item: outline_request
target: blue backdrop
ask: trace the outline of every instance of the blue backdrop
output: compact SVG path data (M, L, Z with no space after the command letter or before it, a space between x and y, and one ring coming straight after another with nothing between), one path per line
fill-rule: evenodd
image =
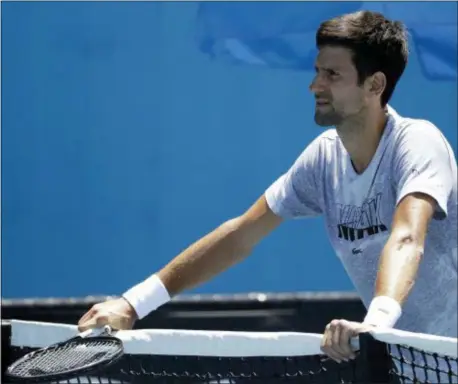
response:
M42 2L2 2L2 297L83 296L93 294L117 294L162 266L181 250L228 218L242 213L292 162L321 129L313 124L313 100L308 91L315 28L324 18L362 8L380 9L390 16L404 20L411 29L411 61L391 104L402 114L429 119L440 126L456 150L457 104L456 71L456 3L282 3ZM253 291L352 290L351 284L328 244L320 219L288 222L262 243L249 259L195 291L224 293Z

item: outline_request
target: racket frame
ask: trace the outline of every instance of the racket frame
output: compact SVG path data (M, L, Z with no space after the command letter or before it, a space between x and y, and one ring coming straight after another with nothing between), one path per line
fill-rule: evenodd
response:
M110 334L105 333L97 336L85 337L79 335L70 339L50 345L50 346L32 351L21 357L9 365L5 373L7 378L13 382L46 383L53 381L69 380L80 376L91 375L117 362L123 357L124 353L123 343L120 339L115 337ZM118 350L111 358L86 364L80 368L75 368L56 373L37 375L32 377L19 375L12 373L16 367L37 355L52 350L58 349L63 347L68 348L69 344L77 343L74 347L79 344L83 345L89 343L103 342L108 340L117 344Z

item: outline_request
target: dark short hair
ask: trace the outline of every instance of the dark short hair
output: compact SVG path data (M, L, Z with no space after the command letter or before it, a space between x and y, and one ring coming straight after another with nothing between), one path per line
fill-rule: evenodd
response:
M350 49L353 53L353 62L357 71L359 84L363 83L368 77L379 71L386 75L386 87L381 97L381 103L384 108L392 96L396 85L405 70L408 58L407 33L403 22L387 20L381 13L368 11L359 11L354 13L342 15L323 22L316 33L316 44L318 49L324 46L342 46Z

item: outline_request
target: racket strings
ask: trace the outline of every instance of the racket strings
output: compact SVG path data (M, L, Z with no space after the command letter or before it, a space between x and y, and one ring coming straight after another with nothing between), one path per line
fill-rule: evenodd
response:
M51 348L42 351L38 351L27 359L23 361L15 367L13 374L25 377L33 377L41 375L57 374L80 368L80 367L95 364L103 360L115 358L119 351L119 346L110 340L104 340L95 342L91 341L87 343L83 341L70 342L68 345Z

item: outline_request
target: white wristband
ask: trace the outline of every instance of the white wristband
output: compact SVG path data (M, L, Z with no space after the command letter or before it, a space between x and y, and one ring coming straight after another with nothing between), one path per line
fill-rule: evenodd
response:
M363 323L371 325L383 327L392 328L400 317L402 313L401 305L395 300L389 297L385 296L376 296L372 301L370 305L366 316Z
M122 295L132 306L135 310L139 319L143 318L151 312L171 300L171 298L167 290L162 282L157 275L154 274L142 282L130 289Z

